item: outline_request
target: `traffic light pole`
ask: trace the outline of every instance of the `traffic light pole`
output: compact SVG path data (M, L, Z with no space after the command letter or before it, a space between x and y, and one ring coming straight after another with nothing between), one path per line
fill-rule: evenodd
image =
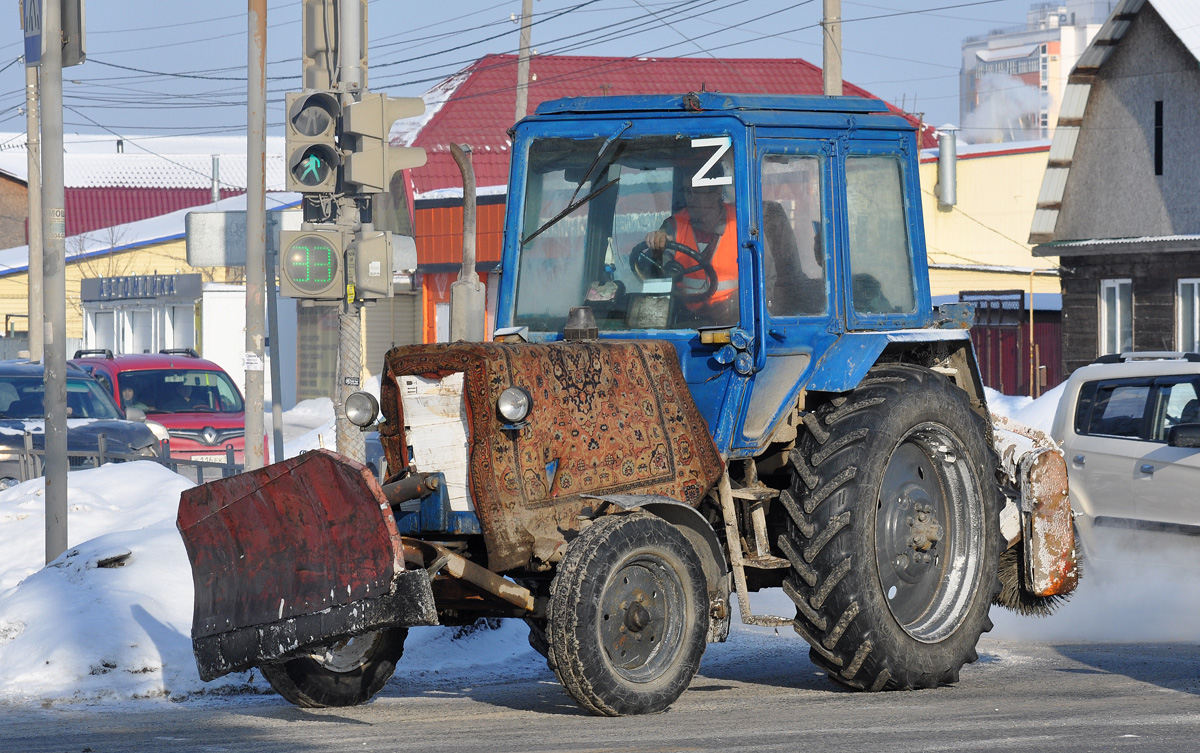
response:
M361 334L361 305L353 294L347 294L340 303L339 336L336 377L332 396L335 412L335 432L338 453L360 462L365 462L365 442L361 429L350 422L345 414L345 400L351 393L359 389L362 371ZM362 37L364 4L343 1L339 3L338 70L338 89L341 94L344 108L359 101L367 73L361 66L363 41ZM355 196L344 196L338 199L338 224L351 233L360 231L362 227L360 211ZM347 258L346 269L347 291L353 290L352 267Z
M360 462L365 462L365 442L362 430L349 421L345 412L345 400L351 393L360 389L362 369L361 334L362 330L361 313L362 304L355 300L355 295L347 294L340 303L339 324L339 335L336 376L332 397L335 411L335 433L338 453ZM361 230L360 216L357 204L353 197L339 199L339 225L344 225L347 231L354 232ZM348 276L346 290L353 290L353 284ZM352 269L352 264L346 263L347 275Z
M248 66L247 155L246 322L244 367L246 396L244 465L247 472L265 466L264 449L264 409L265 269L265 140L266 118L265 77L266 24L267 0L249 0L248 25Z
M285 94L287 113L285 139L287 188L304 194L305 221L301 230L281 232L280 295L312 301L336 302L339 307L339 331L336 372L330 395L334 406L337 452L361 462L365 459L364 434L345 417L345 400L362 386L362 305L394 295L394 258L391 232L373 229L376 218L388 228L379 197L389 191L399 170L425 165L426 155L422 148L390 145L388 137L393 122L425 113L425 103L421 98L394 98L366 91L366 0L344 0L338 4L337 29L327 29L329 18L319 11L319 0L305 0L303 39L304 91Z

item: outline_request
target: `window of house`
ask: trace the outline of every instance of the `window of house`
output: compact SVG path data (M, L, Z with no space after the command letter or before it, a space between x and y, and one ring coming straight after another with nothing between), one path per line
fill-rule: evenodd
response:
M1132 337L1133 332L1132 319L1132 281L1128 279L1102 280L1100 295L1100 355L1133 351Z
M1177 299L1177 348L1182 351L1189 352L1200 352L1200 278L1191 278L1178 280Z
M1164 158L1163 153L1164 120L1163 101L1159 100L1155 102L1154 152L1154 163L1155 175L1159 176L1163 175Z

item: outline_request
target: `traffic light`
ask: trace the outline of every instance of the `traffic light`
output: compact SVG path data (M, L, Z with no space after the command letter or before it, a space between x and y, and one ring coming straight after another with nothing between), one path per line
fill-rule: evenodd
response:
M342 147L348 151L343 177L349 188L369 193L383 192L389 189L392 176L399 170L422 166L427 162L424 149L416 147L399 147L389 145L387 137L395 120L423 114L426 109L422 98L391 98L381 93L364 93L360 101L349 104L344 108L342 124Z
M354 282L356 299L365 300L392 297L394 293L392 239L391 233L383 231L362 231L355 235L347 255L347 265L353 264L355 271Z
M280 295L284 297L325 300L340 300L345 294L345 276L343 265L346 238L341 230L303 230L299 231L281 231L280 278Z
M336 143L338 118L341 114L341 104L336 93L325 91L305 91L285 94L287 111L285 155L287 159L286 190L307 193L331 193L337 189L338 169L342 161Z

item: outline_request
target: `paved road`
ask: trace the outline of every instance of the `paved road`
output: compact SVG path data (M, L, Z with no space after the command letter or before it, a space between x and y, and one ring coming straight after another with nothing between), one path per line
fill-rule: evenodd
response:
M797 637L763 631L734 635L736 641L710 650L693 685L668 712L650 717L603 719L582 714L534 658L516 663L511 679L485 675L474 683L470 669L451 677L397 677L374 702L358 708L314 711L292 708L273 696L206 698L178 703L154 701L107 706L0 709L0 749L3 753L169 751L276 751L294 753L309 751L733 751L1005 751L1009 750L1098 751L1188 751L1200 748L1200 646L1185 644L1045 644L983 639L978 663L966 669L958 686L918 692L861 694L835 689L807 659L807 649Z

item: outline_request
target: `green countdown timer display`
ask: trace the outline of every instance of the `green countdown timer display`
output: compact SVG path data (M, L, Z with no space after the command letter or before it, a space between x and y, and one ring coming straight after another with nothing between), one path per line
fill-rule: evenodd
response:
M282 257L281 272L296 290L308 296L317 297L340 298L343 292L339 289L342 276L340 272L340 251L321 236L305 234L298 237L291 242Z

